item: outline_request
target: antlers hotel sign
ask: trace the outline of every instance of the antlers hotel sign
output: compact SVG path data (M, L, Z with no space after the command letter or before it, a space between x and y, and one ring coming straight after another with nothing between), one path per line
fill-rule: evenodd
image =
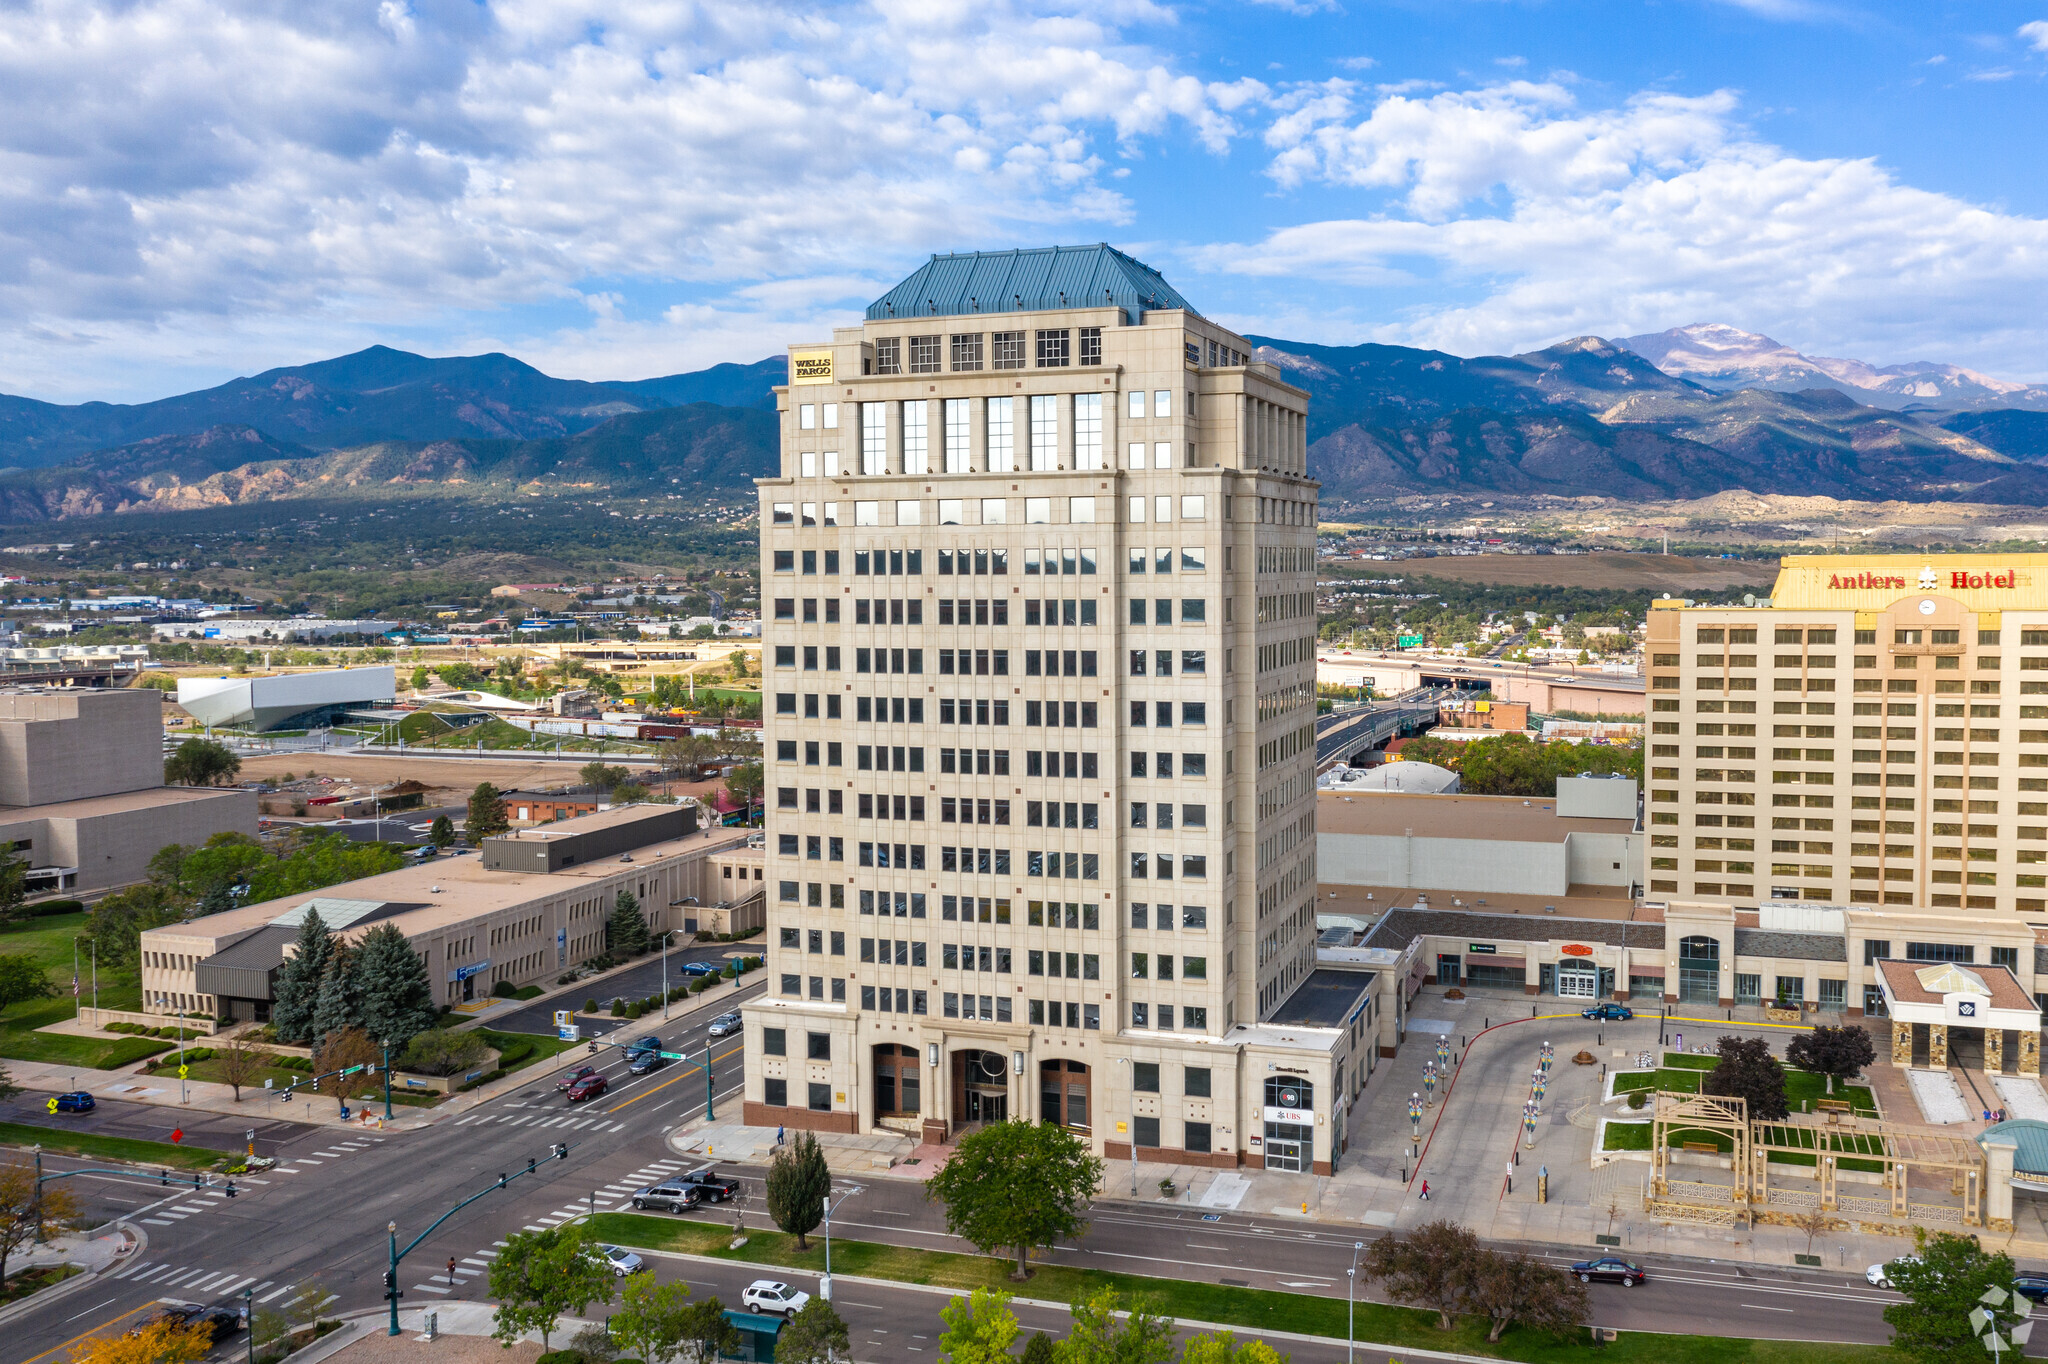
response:
M1834 609L1883 610L1907 594L1941 594L1959 598L1967 610L2048 610L2048 554L2002 554L1998 555L1944 555L1931 559L1914 556L1787 556L1783 561L1769 604L1780 609Z

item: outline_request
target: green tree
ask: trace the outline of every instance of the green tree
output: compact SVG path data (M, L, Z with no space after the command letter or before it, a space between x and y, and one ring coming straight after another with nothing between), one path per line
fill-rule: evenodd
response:
M432 1027L437 1016L432 989L423 959L396 924L386 923L372 928L362 939L357 950L355 975L359 987L362 1024L372 1040L392 1046L394 1053L405 1048L414 1036Z
M743 807L749 806L761 798L765 779L764 769L759 761L738 764L727 774L725 787L728 798L733 804Z
M153 882L146 882L100 898L89 910L86 925L87 935L94 941L101 968L133 966L139 959L139 937L144 930L182 921L191 903L179 893Z
M27 858L8 855L0 859L0 923L12 922L20 916L26 893L26 877L30 866Z
M1770 1054L1768 1041L1761 1038L1744 1038L1728 1035L1717 1040L1718 1063L1702 1080L1701 1091L1704 1095L1742 1097L1747 1103L1748 1116L1752 1120L1776 1121L1789 1115L1782 1064Z
M359 953L344 942L337 942L321 977L311 1020L312 1035L316 1048L339 1033L363 1027L360 974L357 969Z
M1466 1295L1469 1306L1489 1318L1488 1342L1497 1342L1507 1327L1520 1323L1562 1338L1573 1334L1589 1313L1589 1291L1571 1275L1520 1253L1480 1251L1467 1274Z
M620 1308L609 1316L609 1332L628 1352L649 1364L668 1364L680 1355L688 1338L689 1315L692 1308L688 1284L680 1282L659 1285L651 1274L632 1277L622 1290Z
M1470 1278L1480 1251L1475 1235L1468 1229L1443 1219L1417 1227L1404 1239L1389 1234L1372 1243L1360 1263L1360 1275L1365 1281L1381 1280L1392 1299L1437 1311L1440 1330L1451 1331L1456 1314L1465 1307Z
M411 675L410 682L411 689L416 692L423 691L431 684L431 674L423 664L415 667Z
M494 1336L509 1347L528 1331L540 1332L544 1350L550 1348L550 1335L563 1313L582 1314L592 1302L610 1303L614 1289L614 1272L589 1249L579 1227L569 1226L512 1234L489 1270L490 1295L497 1301Z
M766 1182L766 1200L770 1216L783 1231L797 1236L800 1250L807 1249L807 1234L823 1221L823 1201L830 1195L831 1177L821 1149L811 1133L799 1132L788 1146L774 1149Z
M1029 1248L1081 1235L1087 1227L1082 1214L1101 1178L1103 1162L1089 1153L1086 1143L1061 1128L1018 1121L996 1123L961 1138L951 1159L926 1183L926 1197L943 1203L949 1230L991 1254L999 1247L1015 1252L1014 1279L1029 1277Z
M1010 1348L1018 1332L1017 1319L1007 1306L1011 1295L996 1290L974 1289L970 1297L953 1297L941 1309L941 1318L945 1328L938 1345L938 1357L945 1364L1011 1364Z
M1916 1257L1893 1260L1885 1270L1893 1288L1905 1296L1906 1301L1885 1306L1882 1317L1894 1329L1893 1348L1908 1357L1934 1364L1978 1364L1988 1356L1968 1316L1988 1288L2010 1289L2016 1267L2005 1253L1986 1253L1972 1237L1920 1229L1915 1229Z
M446 814L436 816L432 822L428 835L428 843L436 849L445 849L456 843L456 836L452 822Z
M175 864L174 870L167 868L168 878L178 889L205 897L217 887L232 886L246 880L250 874L279 860L252 837L237 832L223 832L213 836L196 850L175 844L159 851L157 856Z
M1233 1332L1225 1330L1196 1336L1188 1340L1182 1350L1181 1364L1289 1364L1289 1356L1278 1352L1262 1340L1237 1341Z
M194 736L183 741L165 763L164 778L166 784L182 784L194 786L220 786L232 783L240 771L241 760L234 752L218 741Z
M630 779L630 772L624 766L607 764L599 760L583 764L578 773L580 782L601 791L609 791L621 785Z
M13 1004L54 997L58 988L51 982L46 971L26 953L0 953L0 1012Z
M614 805L622 805L646 801L649 795L648 787L637 782L629 781L612 788L611 800Z
M1132 1300L1127 1309L1120 1294L1114 1288L1103 1288L1071 1305L1072 1326L1067 1337L1054 1346L1057 1364L1164 1364L1173 1358L1174 1321L1152 1313L1144 1300Z
M1876 1060L1876 1050L1869 1033L1861 1026L1841 1026L1818 1025L1809 1032L1795 1036L1787 1045L1787 1060L1800 1069L1825 1075L1829 1093L1833 1094L1836 1079L1848 1080Z
M398 1064L406 1069L429 1075L446 1076L471 1067L485 1059L489 1047L475 1032L453 1029L431 1029L419 1033L412 1038Z
M340 834L322 834L304 838L284 857L264 857L244 874L248 890L241 900L249 905L394 871L404 864L404 853L395 843L353 842Z
M1023 1364L1056 1364L1057 1355L1054 1340L1043 1331L1035 1331L1026 1342L1022 1355Z
M648 950L650 939L649 929L636 897L630 891L622 889L618 892L613 910L608 918L606 926L606 948L614 957L624 958L643 954Z
M503 834L509 828L505 805L497 789L490 782L480 782L467 800L466 839L472 847L478 847L483 839Z
M830 1364L835 1352L850 1352L849 1329L828 1300L814 1295L781 1330L776 1341L776 1364Z
M273 1026L279 1039L289 1043L303 1043L314 1038L314 1014L324 973L335 950L335 943L317 910L309 907L304 914L293 952L280 967L274 987Z
M700 1364L711 1364L725 1352L736 1352L740 1342L739 1334L726 1318L722 1302L714 1296L687 1308L680 1316L683 1332L681 1340Z

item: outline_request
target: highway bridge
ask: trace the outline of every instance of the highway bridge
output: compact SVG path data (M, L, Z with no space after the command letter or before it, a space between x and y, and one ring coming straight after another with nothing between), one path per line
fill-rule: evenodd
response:
M1338 762L1348 761L1353 755L1376 747L1388 739L1418 733L1422 726L1435 722L1440 692L1434 690L1317 717L1316 769Z

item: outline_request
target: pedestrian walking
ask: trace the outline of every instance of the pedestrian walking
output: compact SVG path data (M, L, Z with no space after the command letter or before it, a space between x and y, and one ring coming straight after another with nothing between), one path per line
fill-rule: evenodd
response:
M775 1145L779 1148L783 1146L785 1141L785 1129L779 1125Z
M457 1263L455 1258L451 1256L447 1261L448 1281L452 1287L455 1283Z
M237 1188L231 1177L227 1182L225 1188L225 1196L231 1199L237 1197Z
M1423 1201L1428 1201L1430 1197L1430 1187L1428 1181L1424 1180L1421 1187L1420 1198Z

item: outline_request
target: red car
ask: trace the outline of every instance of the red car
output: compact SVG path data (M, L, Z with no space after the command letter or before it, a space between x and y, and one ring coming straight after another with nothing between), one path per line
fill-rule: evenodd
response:
M608 1086L606 1078L602 1074L591 1074L580 1079L567 1090L568 1102L575 1103L584 1101L606 1093Z
M557 1083L558 1091L566 1092L586 1078L598 1073L594 1067L585 1065L576 1069Z

